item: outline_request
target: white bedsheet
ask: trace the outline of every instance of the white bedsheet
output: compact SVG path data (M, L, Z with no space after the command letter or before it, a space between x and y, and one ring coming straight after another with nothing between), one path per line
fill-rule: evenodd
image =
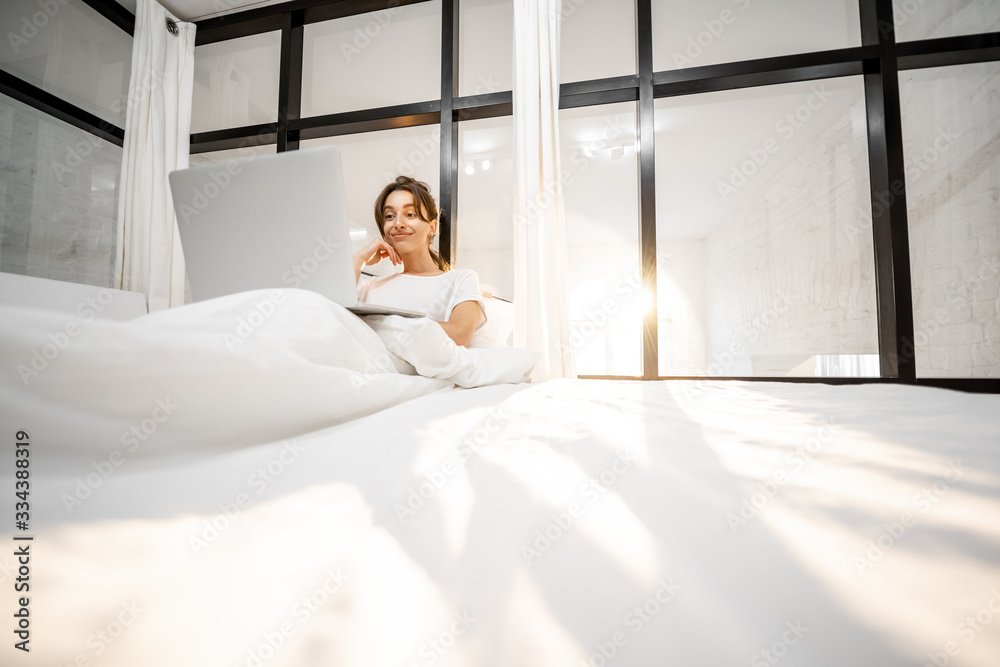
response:
M262 444L251 433L246 444L135 456L113 466L90 450L72 454L33 434L31 658L12 651L10 635L0 650L3 665L67 665L87 658L93 665L194 666L487 666L672 665L893 666L933 664L995 667L1000 645L1000 398L914 387L558 380L541 383L439 391L403 402L393 396L374 414ZM3 549L0 614L11 626L13 557ZM7 443L16 427L44 433L40 414L4 424ZM284 415L261 404L245 418L261 426ZM10 448L2 456L2 489L12 488ZM251 431L229 416L214 427L243 434ZM11 521L4 521L0 539L11 545Z

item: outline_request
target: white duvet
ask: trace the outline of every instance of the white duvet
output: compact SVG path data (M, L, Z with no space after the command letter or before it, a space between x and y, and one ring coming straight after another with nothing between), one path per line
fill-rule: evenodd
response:
M455 345L437 324L426 320L381 316L365 321L327 299L308 291L288 288L251 291L166 310L124 323L91 319L26 308L0 307L0 394L5 415L33 425L32 435L55 447L77 452L107 453L113 448L135 455L224 449L287 438L369 414L413 398L457 385L466 387L524 380L538 356L518 349L468 350Z

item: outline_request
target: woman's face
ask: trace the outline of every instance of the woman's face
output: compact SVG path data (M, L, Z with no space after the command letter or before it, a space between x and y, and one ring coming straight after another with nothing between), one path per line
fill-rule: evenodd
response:
M396 250L402 254L429 247L429 239L436 231L436 220L428 222L419 218L412 193L401 189L391 192L386 199L384 207L384 229L385 237Z

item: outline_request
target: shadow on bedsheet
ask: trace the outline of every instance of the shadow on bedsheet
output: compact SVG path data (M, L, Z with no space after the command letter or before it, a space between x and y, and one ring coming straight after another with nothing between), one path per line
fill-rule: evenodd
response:
M647 464L631 466L601 494L620 503L618 521L632 518L639 524L636 539L609 549L609 536L583 529L583 518L599 512L599 504L585 506L576 526L568 526L545 548L538 535L568 510L542 502L523 478L475 453L465 464L475 493L463 546L455 553L448 546L445 511L431 502L411 521L401 526L394 509L399 497L386 497L385 488L415 488L424 478L395 474L369 478L360 488L381 524L433 580L454 609L473 609L487 635L476 665L582 664L565 653L590 656L595 664L647 666L652 664L713 665L748 664L767 650L788 651L782 664L815 667L853 665L911 665L915 656L903 654L886 635L843 604L838 595L785 540L761 522L736 535L724 517L740 502L739 477L726 470L695 424L669 394L650 384L642 386L641 411L649 447ZM587 435L549 442L548 447L599 482L620 443ZM584 423L601 417L600 401L583 404L564 421ZM526 614L522 597L526 582L544 608ZM539 634L550 638L549 652L539 646ZM569 639L572 649L551 638L557 634ZM604 506L609 520L615 521L614 510ZM524 655L545 656L534 663ZM565 657L552 661L561 650Z
M732 441L712 432L661 383L634 383L634 394L602 396L599 384L583 385L566 382L546 393L542 384L514 394L537 421L510 444L525 447L526 458L488 450L472 453L463 466L473 493L459 544L454 541L452 509L431 498L413 517L402 523L397 510L406 493L426 480L417 470L418 437L348 447L350 440L385 416L377 415L324 432L340 439L316 440L304 460L261 498L260 504L314 486L344 481L361 492L377 527L383 529L434 584L453 610L469 610L476 616L477 666L580 665L634 666L751 664L764 651L781 651L782 666L912 665L918 658L896 645L884 627L865 619L858 609L868 602L863 581L844 579L853 589L839 588L836 573L811 544L808 529L795 538L794 521L805 519L820 527L844 527L865 536L882 520L819 495L803 497L799 516L758 518L735 531L728 520L759 475L734 469L722 453L735 446L767 452L767 433L734 435ZM216 511L216 500L174 487L170 503L95 510L93 518L161 518ZM899 547L935 554L932 543L941 540L987 562L993 545L953 526L929 530ZM572 483L561 497L582 506L571 524L538 539L570 509L548 493L560 483L555 473L574 470L602 486L595 502ZM774 401L772 418L792 411L811 419L835 414L842 424L851 424L849 409L808 398L797 403ZM230 496L219 463L195 475L180 467L175 476L193 489L217 486L219 499ZM223 457L234 482L242 483L257 451ZM862 465L880 476L897 476L901 465L880 459ZM420 399L427 410L414 425L447 413L442 401ZM551 487L525 469L533 458L553 471ZM628 450L642 461L615 465L616 451ZM530 391L539 392L537 401L523 400ZM512 407L514 426L522 423ZM785 500L796 498L789 485ZM419 615L420 601L409 601ZM988 492L969 485L969 493Z

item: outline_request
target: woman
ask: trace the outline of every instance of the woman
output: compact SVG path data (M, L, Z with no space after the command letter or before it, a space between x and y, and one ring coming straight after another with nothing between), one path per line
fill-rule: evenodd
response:
M429 318L437 322L457 345L467 346L475 331L485 323L485 312L477 274L471 270L451 270L447 262L430 247L437 230L437 208L426 184L406 176L400 176L382 190L374 205L374 214L381 236L354 255L354 265L359 301L392 307L426 312ZM387 259L394 265L403 265L403 272L383 277L361 276L361 270L366 266L374 266Z

